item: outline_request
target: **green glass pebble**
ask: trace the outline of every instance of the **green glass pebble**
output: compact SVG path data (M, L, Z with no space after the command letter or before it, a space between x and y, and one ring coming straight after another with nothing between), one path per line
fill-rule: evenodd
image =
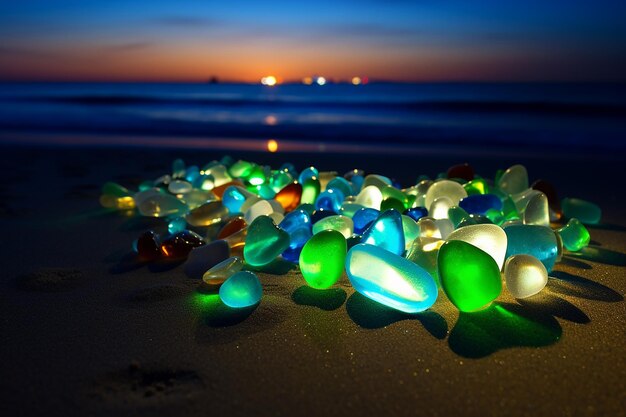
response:
M234 274L223 283L219 291L219 296L223 303L228 306L234 308L242 308L251 306L260 302L262 295L262 286L257 276L253 273L249 271L241 271Z
M406 215L402 215L402 226L404 235L405 243L405 250L409 250L414 240L420 236L420 228L414 219Z
M110 195L119 198L126 197L131 195L131 192L126 188L119 184L112 182L106 182L102 188L102 194L106 195Z
M564 198L561 203L562 212L566 218L575 218L585 224L598 224L601 219L601 211L600 207L593 203L588 201L576 198Z
M240 178L247 179L254 165L247 161L242 160L238 160L229 167L228 171L230 175L234 178Z
M300 203L303 204L314 204L320 192L321 188L320 182L317 177L311 177L306 179L302 185L302 193Z
M470 181L462 186L470 197L470 195L486 194L490 193L490 188L486 181L482 178L478 178Z
M340 214L352 218L356 212L365 207L361 205L356 203L344 202L342 205L340 210Z
M325 230L332 230L340 232L344 237L346 239L350 237L353 234L354 224L351 218L341 215L332 215L322 219L318 221L313 225L312 230L313 234L317 234Z
M437 261L440 281L443 289L450 300L460 311L467 312L475 311L486 307L499 296L502 290L502 284L500 270L496 262L489 254L474 246L463 241L453 240L445 243L440 247Z
M380 175L374 174L370 174L365 177L363 184L363 188L370 186L374 186L381 190L390 185L391 185L391 181L388 177Z
M317 289L321 289L328 288L335 284L342 275L347 251L347 247L346 240L343 234L335 230L323 230L310 238L304 246L300 255L299 264L302 274L308 285Z
M583 224L577 219L573 218L563 227L557 230L556 232L561 239L563 245L567 250L575 252L580 250L588 245L590 241L590 234Z
M386 186L381 189L382 195L384 200L388 198L393 198L400 201L406 209L407 200L407 196L400 190L392 186Z
M458 228L461 223L465 220L470 218L468 213L462 208L458 206L453 206L448 209L448 217L453 224L455 228Z
M261 215L255 219L247 228L247 234L243 253L245 261L252 266L263 266L270 263L283 252L288 248L290 240L288 233L277 226L269 216Z
M392 197L388 197L383 200L380 206L380 211L382 212L390 209L394 209L402 213L405 209L405 204L400 200L396 198Z

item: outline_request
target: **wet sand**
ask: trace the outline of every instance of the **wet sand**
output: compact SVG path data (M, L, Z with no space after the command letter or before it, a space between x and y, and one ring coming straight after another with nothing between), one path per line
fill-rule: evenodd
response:
M552 181L563 196L587 198L600 204L604 211L603 224L590 228L593 249L578 257L564 256L541 295L517 301L504 292L493 306L479 313L459 314L442 293L431 311L411 317L385 308L355 293L344 275L337 287L320 293L307 288L298 270L277 262L271 272L259 273L265 294L259 307L234 311L223 306L216 295L198 292L198 281L187 278L180 263L139 264L129 255L131 242L148 227L164 232L163 222L107 212L98 206L99 187L108 179L130 186L168 171L175 156L199 164L221 156L223 152L97 148L85 149L0 147L4 175L0 185L0 208L2 279L0 286L1 347L0 408L4 415L320 415L534 415L617 416L626 414L626 311L624 301L626 286L626 227L623 188L624 169L615 155L604 157L540 155L535 158L425 155L368 156L230 152L235 157L276 165L291 160L299 169L309 164L342 172L357 167L395 177L407 186L421 173L433 176L455 163L470 162L480 174L492 177L496 170L518 162L526 164L532 181L542 178Z

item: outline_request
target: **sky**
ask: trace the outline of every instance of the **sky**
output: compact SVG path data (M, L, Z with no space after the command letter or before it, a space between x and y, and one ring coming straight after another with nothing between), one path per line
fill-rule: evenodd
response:
M354 76L366 76L373 80L410 81L626 81L626 0L529 0L523 1L493 0L392 0L242 1L180 0L176 1L140 0L129 1L55 0L2 1L0 5L0 81L163 81L200 82L214 76L227 81L257 82L262 76L275 75L282 81L291 81L314 75L322 75L335 80L348 80Z

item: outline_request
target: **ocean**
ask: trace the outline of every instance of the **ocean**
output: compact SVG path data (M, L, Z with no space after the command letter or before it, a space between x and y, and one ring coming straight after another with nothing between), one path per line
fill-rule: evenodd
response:
M0 142L25 143L148 146L203 146L263 148L267 140L272 139L292 150L332 149L341 150L394 149L400 152L434 146L438 148L461 147L478 151L499 148L513 151L523 149L574 152L622 153L626 150L626 85L604 84L568 84L438 83L430 84L374 83L356 86L345 84L310 85L286 84L273 87L246 84L82 83L0 83Z

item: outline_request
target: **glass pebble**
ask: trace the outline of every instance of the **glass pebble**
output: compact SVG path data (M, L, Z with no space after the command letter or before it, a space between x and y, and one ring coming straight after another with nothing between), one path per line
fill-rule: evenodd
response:
M252 266L263 266L271 262L289 247L289 234L285 231L276 226L272 219L265 215L261 215L254 220L247 228L247 234L243 253L245 261Z
M401 215L398 211L392 209L384 212L363 232L361 242L364 244L368 244L381 247L397 255L402 255L405 250L404 231L403 231Z
M222 203L221 201L210 201L190 211L185 218L188 224L192 226L208 226L222 222L229 215L228 210Z
M219 263L211 268L203 274L202 278L205 283L210 286L213 287L221 286L229 277L242 270L243 266L243 261L238 257L231 257Z
M500 269L492 256L478 248L466 242L457 240L451 240L443 244L439 250L438 259L438 270L442 288L452 303L462 312L470 312L485 308L500 295L502 288Z
M522 165L517 164L507 169L502 175L497 182L498 188L505 193L510 195L522 192L529 188L528 175L526 168Z
M525 254L533 256L541 261L549 273L553 269L558 253L556 237L554 232L549 227L534 225L510 225L503 229L507 236L507 247L506 258L519 254Z
M570 219L566 225L556 231L561 238L563 246L568 250L574 252L578 251L589 245L590 239L590 235L588 231L581 222L574 218L575 219Z
M504 267L504 273L507 290L515 297L519 299L529 297L538 293L545 287L548 281L548 274L546 269L542 262L530 255L519 254L508 258Z
M299 257L299 265L303 276L308 285L317 289L321 289L328 288L335 284L342 275L346 256L347 249L346 240L343 234L335 230L322 230L309 239L304 246Z
M361 208L356 212L352 218L354 226L354 233L361 235L365 229L375 220L377 219L380 214L379 210L371 208Z
M183 266L183 270L188 277L194 279L201 279L206 271L214 266L230 257L230 248L227 242L223 240L216 240L205 245L193 248L188 255L187 260Z
M371 208L379 210L383 199L381 190L375 186L371 185L362 189L357 196L355 202L367 208Z
M440 197L445 197L450 199L452 203L451 205L458 205L460 200L465 197L467 197L467 193L463 187L457 182L449 180L441 180L433 183L428 189L425 196L424 206L430 208L434 200Z
M349 238L353 233L354 225L352 219L346 216L340 215L332 215L334 216L329 216L315 223L312 228L312 231L314 235L319 233L325 230L334 230L339 232L343 235L345 239Z
M561 203L563 215L568 218L577 218L581 223L588 224L598 224L601 220L601 211L600 207L593 203L588 201L576 198L564 198Z
M412 262L379 247L365 244L358 244L350 249L346 258L346 272L351 283L355 290L365 296L384 305L408 313L415 313L423 311L432 306L436 300L438 295L437 286L432 276L424 269Z
M472 245L480 249L491 256L498 266L500 271L503 267L507 250L507 235L503 229L496 225L488 224L478 224L476 225L471 225L457 229L450 234L447 239L448 241L455 240L463 241Z
M221 286L219 290L219 296L222 302L226 305L233 308L242 308L252 306L260 302L262 295L262 286L257 276L253 273L249 271L240 271L229 277Z

